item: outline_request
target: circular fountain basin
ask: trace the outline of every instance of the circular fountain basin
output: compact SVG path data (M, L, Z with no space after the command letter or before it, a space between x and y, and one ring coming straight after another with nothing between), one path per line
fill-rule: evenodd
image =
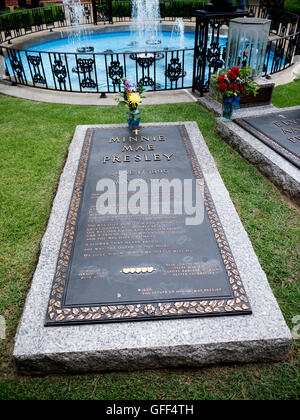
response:
M44 38L42 43L36 40L34 44L24 44L26 48L31 51L47 52L76 53L79 47L83 49L86 47L93 48L95 53L104 53L109 49L115 53L130 52L158 51L167 48L175 50L182 48L187 49L193 49L194 45L194 32L185 32L183 45L179 45L179 37L173 34L171 29L162 31L159 40L146 40L145 44L137 42L132 31L121 28L111 31L102 31L85 35L81 39L77 37L73 39L71 30L69 36L63 33L62 37L57 37L48 41ZM224 37L225 44L227 39ZM90 51L80 51L83 52L92 52Z
M119 75L133 81L142 83L149 90L156 89L183 88L192 86L194 35L193 31L185 33L184 42L170 30L163 30L160 34L160 39L155 42L150 39L151 45L138 43L127 26L126 30L92 33L81 38L72 38L72 31L68 37L53 39L48 41L44 39L42 43L37 40L34 45L31 40L30 45L23 44L25 51L20 52L27 81L32 82L32 71L28 62L28 56L41 56L48 86L54 86L55 82L53 74L53 64L57 59L68 65L69 73L66 82L72 85L72 90L80 91L80 83L79 74L83 75L85 70L90 71L89 77L98 85L90 84L89 91L100 90L106 91L109 82L109 90L114 90L117 86L110 77L117 70ZM165 76L168 66L174 58L182 68L177 78L173 75L171 79ZM96 60L94 65L86 66L83 70L78 67L78 60ZM8 61L9 72L11 65ZM226 38L224 38L224 46L226 43ZM179 85L175 87L176 81Z
M83 37L72 36L72 31L63 31L34 37L19 44L20 56L28 84L33 84L37 87L45 87L69 91L100 92L98 91L111 92L119 91L119 80L125 77L134 82L141 83L149 90L157 90L190 88L193 83L194 39L194 27L185 27L184 37L172 30L172 25L163 25L162 31L156 45L140 44L128 26L106 27L101 30L93 29L88 36L85 31ZM225 48L227 39L225 35L220 37L220 46ZM10 60L8 58L6 62L9 73L13 74ZM37 59L41 61L40 68L34 67L32 63L37 64ZM39 80L46 80L43 86L39 86ZM36 79L38 83L34 80L37 68L39 72ZM223 66L221 61L219 67Z

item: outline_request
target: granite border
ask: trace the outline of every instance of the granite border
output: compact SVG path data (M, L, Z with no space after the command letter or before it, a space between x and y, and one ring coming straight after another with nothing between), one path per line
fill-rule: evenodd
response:
M105 126L78 126L69 149L69 154L57 191L46 232L41 243L41 253L26 302L22 318L16 335L13 355L19 372L23 374L82 373L93 371L127 370L181 366L200 366L223 362L239 362L278 361L284 359L291 343L291 335L246 233L198 127L195 122L176 123L143 124L148 126L173 125L183 124L187 129L233 254L253 310L253 315L146 321L90 325L51 327L44 327L44 320L58 255L85 133L88 128L100 128ZM110 125L120 127L124 125Z

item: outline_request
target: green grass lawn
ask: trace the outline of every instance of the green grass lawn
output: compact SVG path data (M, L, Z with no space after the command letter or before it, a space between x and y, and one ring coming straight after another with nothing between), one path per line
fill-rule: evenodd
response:
M172 369L154 370L126 373L110 373L79 376L57 376L42 378L25 378L17 375L11 358L14 337L37 261L40 241L45 231L55 190L76 124L124 123L124 109L105 107L92 107L43 104L0 96L0 267L0 314L7 320L7 340L0 340L0 399L297 399L300 395L300 366L299 343L295 342L287 361L280 363L220 366L197 369ZM299 211L285 200L274 186L269 182L251 165L223 141L214 131L214 118L194 103L142 107L142 122L175 121L197 121L253 245L288 324L292 328L292 317L300 314L299 262L300 224ZM276 88L273 102L279 106L287 106L287 93L299 91L296 101L300 105L299 86L299 82L287 86Z
M272 101L274 105L281 108L284 107L295 106L300 105L300 80L299 80L294 81L294 82L276 87L274 91L273 97L273 101Z
M299 0L285 0L284 4L285 8L286 9L291 12L296 13L300 13L300 4Z

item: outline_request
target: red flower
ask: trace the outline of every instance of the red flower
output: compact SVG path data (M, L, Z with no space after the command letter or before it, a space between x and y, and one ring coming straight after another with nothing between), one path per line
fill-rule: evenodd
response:
M218 88L220 90L218 91L225 92L223 91L227 90L227 84L225 83L221 83Z
M241 72L240 71L239 67L232 67L231 72L237 75Z
M217 80L218 83L220 83L224 82L225 78L225 75L220 75Z
M237 84L236 83L232 83L231 85L230 83L229 90L233 91L233 92L238 90L239 88Z
M227 75L230 80L235 80L237 78L237 74L231 71L229 71Z
M245 90L243 85L241 85L240 84L239 89L242 94L244 91Z

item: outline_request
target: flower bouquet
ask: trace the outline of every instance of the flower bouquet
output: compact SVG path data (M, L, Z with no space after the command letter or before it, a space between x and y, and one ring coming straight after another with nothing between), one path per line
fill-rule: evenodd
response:
M128 108L127 115L127 119L128 127L132 129L134 128L138 128L140 123L140 112L138 106L141 102L141 98L143 98L141 95L145 90L141 84L136 85L135 83L130 83L126 78L122 80L123 90L120 94L122 100L116 97L116 100L120 106L125 106Z
M249 67L241 69L238 67L233 67L229 70L222 69L212 77L212 82L214 86L216 93L216 99L218 99L221 95L223 104L223 117L227 119L231 119L232 114L233 110L239 108L240 94L248 95L252 95L256 96L259 88L259 84L250 79L251 71Z

